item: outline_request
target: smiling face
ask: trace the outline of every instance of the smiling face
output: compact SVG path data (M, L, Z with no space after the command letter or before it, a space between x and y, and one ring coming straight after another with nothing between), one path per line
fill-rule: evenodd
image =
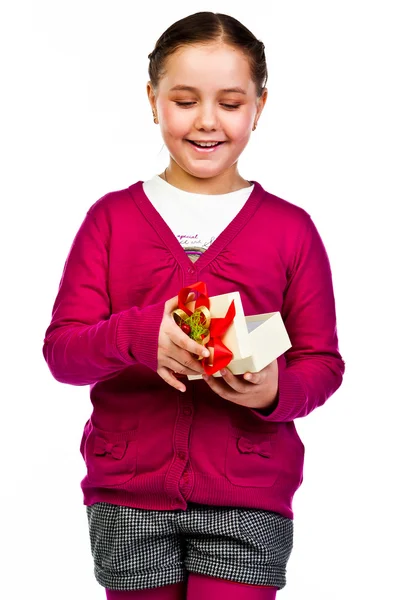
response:
M252 78L248 59L241 50L223 43L210 43L203 45L193 45L180 48L167 58L164 72L155 91L149 82L148 87L149 100L158 117L162 136L171 156L168 180L187 190L198 184L212 186L232 188L237 187L241 179L237 171L237 160L249 141L252 129L259 117L266 101L266 89L259 99L256 93L256 86Z

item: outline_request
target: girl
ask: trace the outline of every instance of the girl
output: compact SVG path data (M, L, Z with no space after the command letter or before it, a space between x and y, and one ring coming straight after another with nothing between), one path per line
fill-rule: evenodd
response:
M271 600L285 584L286 568L292 547L293 521L292 498L302 481L304 447L292 422L323 404L341 384L345 366L339 354L331 273L323 243L309 215L304 210L265 191L259 183L241 177L237 162L258 122L267 99L264 46L241 23L227 15L201 12L180 20L164 31L150 55L148 95L154 118L170 154L170 163L162 174L105 196L91 206L74 240L65 267L44 344L44 356L55 379L66 384L89 385L93 411L84 428L80 449L88 470L81 484L88 517L95 576L110 600L231 598ZM209 355L207 349L189 338L171 317L181 288L204 280L211 296L239 290L246 314L280 311L292 342L291 350L260 372L236 377L226 368L222 378L206 377L198 357ZM201 380L186 380L186 375L204 374Z

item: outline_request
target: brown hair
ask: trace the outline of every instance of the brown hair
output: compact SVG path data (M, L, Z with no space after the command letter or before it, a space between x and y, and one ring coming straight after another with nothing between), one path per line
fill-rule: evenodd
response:
M234 18L225 14L209 12L199 12L188 16L172 24L158 39L154 49L148 56L150 62L148 70L150 81L155 90L158 85L159 81L165 71L165 60L178 49L186 45L202 44L219 41L240 48L249 59L252 78L256 85L257 96L260 97L266 84L268 75L264 49L264 44L253 35L244 25Z

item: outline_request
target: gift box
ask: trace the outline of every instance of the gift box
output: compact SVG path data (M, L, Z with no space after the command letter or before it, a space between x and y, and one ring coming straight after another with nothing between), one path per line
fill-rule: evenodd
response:
M204 343L212 354L210 358L202 361L207 373L216 376L220 376L220 369L226 366L233 374L238 375L248 372L258 372L284 353L292 346L280 313L276 312L245 316L239 291L221 295L208 297L205 285L200 282L186 289L181 296L181 308L183 308L182 300L189 291L195 291L200 292L200 297L195 301L185 303L185 309L189 315L193 315L196 311L206 309L203 319L203 324L208 325L211 333L207 335L208 327L204 328L203 340L197 339L200 343ZM182 324L186 316L178 309L179 316L176 320ZM201 379L202 375L188 375L189 380Z

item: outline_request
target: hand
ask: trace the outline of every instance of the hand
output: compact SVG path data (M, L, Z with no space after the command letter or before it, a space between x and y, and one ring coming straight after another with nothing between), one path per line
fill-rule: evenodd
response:
M158 345L158 366L157 373L170 385L180 391L185 392L186 388L183 383L176 378L174 374L183 375L194 375L203 374L204 370L200 362L195 356L208 357L210 353L205 347L199 344L186 335L176 323L172 315L173 310L178 307L178 295L165 303L164 315L160 327Z
M276 359L272 363L257 373L246 373L242 376L234 376L228 368L222 370L224 373L222 377L216 377L203 375L203 379L207 382L210 388L221 397L228 401L258 410L273 409L277 399L278 389L278 364Z

